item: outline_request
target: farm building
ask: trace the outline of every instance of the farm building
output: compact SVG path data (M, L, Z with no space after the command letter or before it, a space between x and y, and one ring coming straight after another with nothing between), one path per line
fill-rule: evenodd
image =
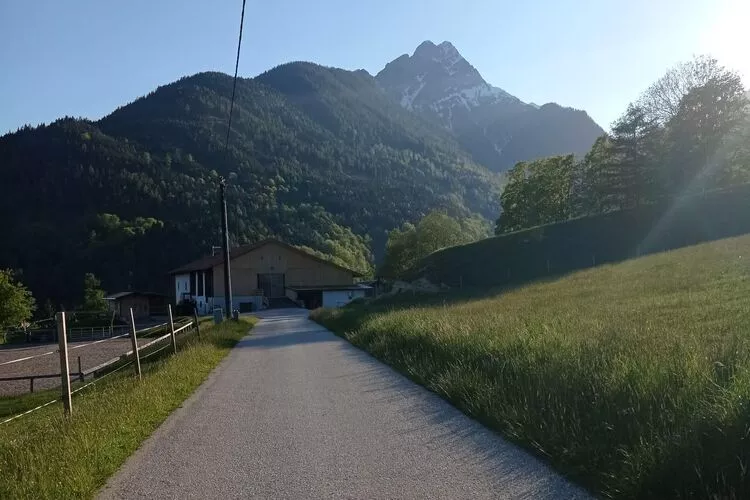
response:
M232 296L232 308L244 312L261 309L275 302L292 301L308 308L323 306L334 307L343 305L358 297L364 297L370 287L354 283L359 273L323 259L297 248L274 239L268 239L260 242L231 249L230 258ZM200 314L208 314L216 307L224 307L224 288L223 255L216 255L202 258L169 272L174 278L175 303L179 304L192 301Z
M130 321L129 311L132 307L135 319L143 319L153 316L162 316L167 314L166 312L168 301L168 297L164 295L150 292L128 291L108 295L105 299L109 306L110 311L113 311L118 317L124 321Z

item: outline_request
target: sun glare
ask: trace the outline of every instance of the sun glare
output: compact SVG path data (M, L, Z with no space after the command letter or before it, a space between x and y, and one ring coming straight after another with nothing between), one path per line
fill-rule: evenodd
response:
M750 86L750 55L748 51L747 26L750 21L750 3L745 0L729 0L725 2L717 2L718 12L711 25L704 34L701 45L703 52L713 55L725 66L740 73L742 77L746 87Z

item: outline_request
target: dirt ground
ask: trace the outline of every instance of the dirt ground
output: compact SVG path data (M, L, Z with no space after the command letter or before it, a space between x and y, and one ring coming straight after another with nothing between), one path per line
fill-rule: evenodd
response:
M0 351L0 378L29 375L60 374L60 362L57 344L32 345L24 344L17 346L4 346ZM85 371L113 358L119 356L132 349L131 339L127 337L122 337L95 342L87 341L68 343L70 373L78 372L78 359L80 356L82 369ZM28 393L30 389L30 384L28 380L20 381L0 381L0 396L7 396ZM36 391L60 386L60 377L34 380L34 390ZM154 339L139 339L140 346Z

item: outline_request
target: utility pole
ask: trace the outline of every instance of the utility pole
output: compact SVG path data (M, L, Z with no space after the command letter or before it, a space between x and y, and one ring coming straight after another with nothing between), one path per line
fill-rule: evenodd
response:
M230 266L229 243L228 221L226 199L226 181L222 176L220 179L220 194L222 218L222 236L224 267L224 281L225 303L226 318L232 318L231 304L232 306L231 285Z

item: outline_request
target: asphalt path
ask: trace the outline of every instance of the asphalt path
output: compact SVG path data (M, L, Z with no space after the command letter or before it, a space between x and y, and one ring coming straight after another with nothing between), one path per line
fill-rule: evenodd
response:
M308 319L305 310L266 311L250 336L240 342L200 388L143 444L98 494L102 499L137 498L283 498L287 499L320 498L376 499L381 498L469 499L498 498L554 499L587 498L586 494L533 457L472 420L434 394L417 385Z

